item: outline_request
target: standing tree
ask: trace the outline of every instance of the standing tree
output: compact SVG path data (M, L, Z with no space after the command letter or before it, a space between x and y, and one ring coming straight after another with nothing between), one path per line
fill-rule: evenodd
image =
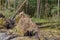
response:
M37 0L37 11L36 18L40 18L40 1L42 0Z
M3 9L4 9L5 0L0 0L0 8Z
M58 1L58 18L59 16L59 0Z
M49 7L48 9L48 0L45 0L45 17L47 17L48 11Z
M30 0L27 0L26 3L26 13L28 13L29 7L28 9L29 1Z

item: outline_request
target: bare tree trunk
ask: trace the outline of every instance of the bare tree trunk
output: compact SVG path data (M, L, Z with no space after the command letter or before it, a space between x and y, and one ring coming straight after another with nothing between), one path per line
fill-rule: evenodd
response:
M40 18L40 0L37 0L37 11L36 18Z
M28 13L29 7L28 9L29 1L30 0L27 0L26 3L26 13Z
M1 10L3 10L4 4L4 0L0 0L1 2Z
M10 5L9 3L11 2L8 0L8 9Z
M48 9L48 0L45 0L45 17L47 17Z
M59 0L58 1L58 18L59 16Z
M0 1L0 11L1 9L1 0Z

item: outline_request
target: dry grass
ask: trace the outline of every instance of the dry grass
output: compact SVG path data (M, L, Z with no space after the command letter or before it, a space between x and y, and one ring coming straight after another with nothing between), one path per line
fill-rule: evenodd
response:
M59 40L60 40L60 30L53 28L52 29L48 28L42 28L41 30L40 28L39 35L41 40L44 39L42 40L47 40L45 39L50 40L56 40L54 39Z

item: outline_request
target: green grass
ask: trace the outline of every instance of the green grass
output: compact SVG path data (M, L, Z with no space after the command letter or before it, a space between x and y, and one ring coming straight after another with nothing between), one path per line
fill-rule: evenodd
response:
M3 14L3 16L4 14L6 18L11 18L14 14L14 12L11 12L11 11L7 9L8 10L1 10L3 11L0 10Z
M49 18L44 19L32 18L32 21L35 22L42 22L40 23L45 22L60 22L60 18L57 19L56 17L56 19L52 18L49 19ZM2 12L0 9L0 13L1 12L7 17L5 18L11 18L14 14L14 12L11 12L11 11L7 9L8 10L2 10Z
M49 22L51 20L47 19L44 19L32 18L32 21L35 22Z
M48 19L50 18L44 19L32 18L32 21L35 22L42 22L40 23L47 22L60 22L60 18L56 19L58 18L54 19L52 18Z

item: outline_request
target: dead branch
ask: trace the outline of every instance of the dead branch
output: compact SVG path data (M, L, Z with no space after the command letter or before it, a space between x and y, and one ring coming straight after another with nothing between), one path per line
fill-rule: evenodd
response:
M10 19L14 19L16 15L20 12L21 12L22 8L23 8L25 3L26 3L27 0L25 0L21 5L17 5L19 6L15 12L15 15Z

